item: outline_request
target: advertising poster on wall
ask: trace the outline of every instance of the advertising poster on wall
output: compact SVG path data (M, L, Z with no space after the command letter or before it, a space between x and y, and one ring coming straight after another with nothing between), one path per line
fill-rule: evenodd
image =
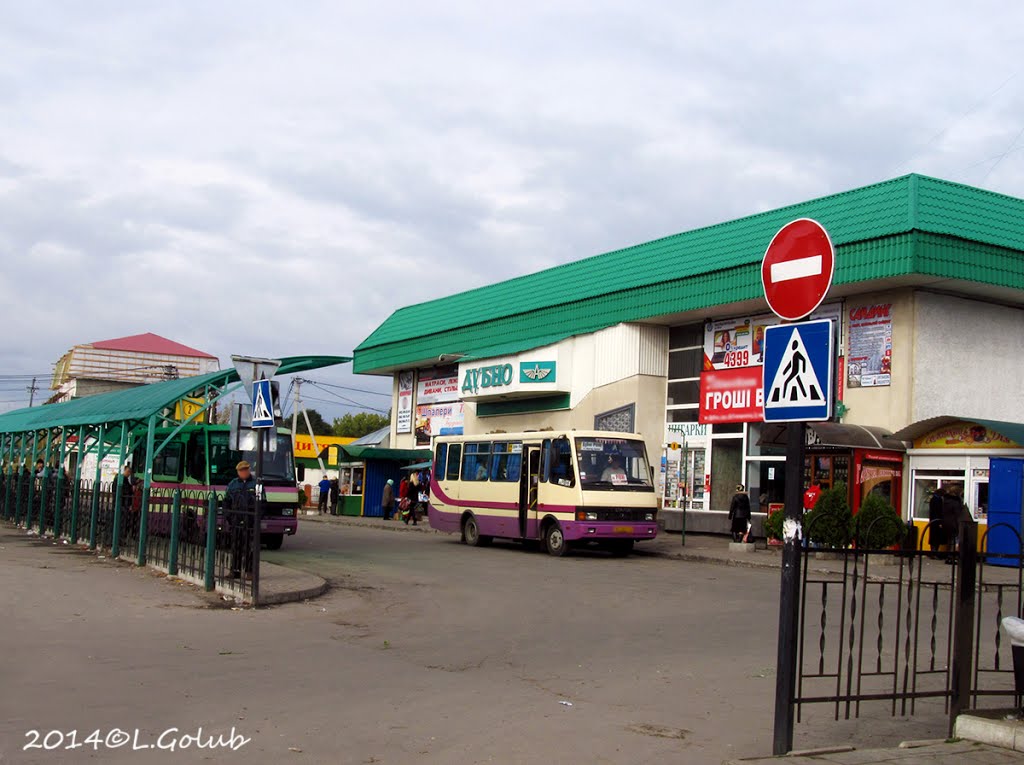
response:
M849 312L849 336L847 362L848 387L872 387L889 386L891 377L892 327L892 304L880 304L851 308Z
M415 426L416 442L417 446L430 446L432 436L463 435L464 431L464 410L465 404L461 402L448 403L422 406L417 406L416 411Z
M450 366L424 370L419 371L416 389L416 401L417 405L459 401L459 376L457 366Z
M414 371L399 372L398 381L398 410L396 416L397 433L402 434L412 432L412 420L413 416L412 403L415 375Z
M704 350L704 371L731 369L763 365L764 332L767 327L779 324L781 320L773 314L762 314L755 316L736 317L709 322L705 327ZM835 319L838 325L842 309L838 302L821 307L811 315L810 319Z

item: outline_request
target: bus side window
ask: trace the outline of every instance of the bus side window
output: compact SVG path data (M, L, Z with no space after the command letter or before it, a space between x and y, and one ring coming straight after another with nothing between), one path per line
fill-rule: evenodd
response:
M461 463L461 458L462 444L452 443L449 448L447 471L447 480L459 480L459 471Z
M490 460L491 443L473 443L466 444L463 456L462 481L488 481L488 468Z
M435 452L435 457L433 469L433 475L441 479L445 478L446 470L447 444L437 444Z
M540 474L540 480L543 482L548 482L550 471L550 462L551 442L550 438L543 441L541 454L542 462Z

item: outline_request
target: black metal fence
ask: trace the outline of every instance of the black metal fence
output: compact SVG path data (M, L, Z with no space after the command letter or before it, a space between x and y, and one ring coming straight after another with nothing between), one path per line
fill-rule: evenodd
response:
M950 728L961 710L995 699L1020 705L1015 689L1010 647L1000 633L1001 619L1008 615L1021 616L1024 603L1024 545L1011 555L987 555L987 537L983 535L979 545L977 524L962 523L956 549L945 551L926 550L932 524L923 531L921 545L897 550L849 549L825 552L805 546L802 551L799 636L796 683L793 699L799 723L804 705L829 704L836 720L860 716L863 706L880 704L893 716L915 715L922 699L938 700L949 717ZM827 568L815 558L820 554L832 559Z
M0 482L0 517L41 534L78 543L142 565L148 565L203 585L209 591L216 589L258 606L260 545L258 504L253 492L243 492L221 501L214 492L181 490L144 490L141 483L135 485L111 483L83 480L76 482L57 472L44 479L27 473L1 476Z

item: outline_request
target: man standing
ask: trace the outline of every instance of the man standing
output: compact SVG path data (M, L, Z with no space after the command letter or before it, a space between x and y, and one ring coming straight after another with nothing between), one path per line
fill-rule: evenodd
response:
M320 514L324 514L327 510L331 485L327 475L324 475L318 485L319 489L319 495L318 508Z
M734 543L746 541L751 517L751 509L750 500L743 484L738 484L730 505L728 517L731 522L731 532Z
M250 464L243 460L236 465L237 476L228 484L224 500L225 505L227 526L230 534L230 557L231 577L236 578L240 577L243 564L246 571L251 571L251 549L252 523L255 519L256 481L251 472ZM216 519L208 519L208 522L216 522Z
M394 483L393 479L388 479L383 491L382 498L382 510L384 520L391 520L395 500L394 489L393 487Z
M943 517L943 507L946 496L945 487L940 485L936 489L929 500L928 513L929 523L927 527L931 557L935 558L939 557L946 558L946 553L939 554L939 548L947 544L949 539Z
M942 500L942 516L941 523L947 536L951 552L958 546L960 528L962 524L973 521L973 517L962 500L963 486L959 483L954 483L949 488ZM945 561L951 565L954 561L955 557L951 554Z

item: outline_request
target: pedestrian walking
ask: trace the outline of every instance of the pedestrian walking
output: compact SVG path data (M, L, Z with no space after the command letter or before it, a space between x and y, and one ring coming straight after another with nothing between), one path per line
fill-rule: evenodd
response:
M743 484L738 484L730 505L728 516L731 522L731 533L734 542L746 541L748 533L751 514L750 500Z
M942 525L946 533L951 554L958 546L961 526L966 523L973 522L973 517L962 499L963 485L954 482L945 493L942 500ZM953 564L956 556L950 555L946 559L946 564Z
M383 490L382 501L383 520L391 520L394 508L395 500L394 487L394 483L393 479L388 479Z
M402 504L402 520L407 526L411 520L413 526L418 525L419 487L417 474L413 473L410 477L408 483L406 496Z
M320 514L324 514L327 510L331 485L327 475L324 475L318 485L319 489L318 508Z

